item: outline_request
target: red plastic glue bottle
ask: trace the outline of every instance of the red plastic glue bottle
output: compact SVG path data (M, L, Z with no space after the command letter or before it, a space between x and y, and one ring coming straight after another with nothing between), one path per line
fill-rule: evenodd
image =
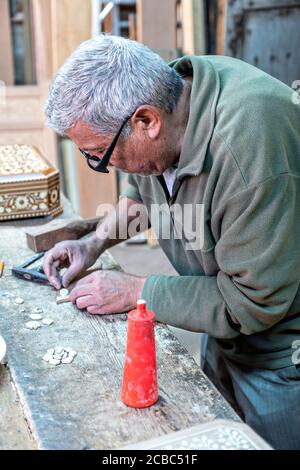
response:
M140 299L137 303L137 309L130 311L128 315L128 327L127 342L123 378L121 399L127 406L135 408L144 408L153 405L158 399L155 340L154 329L155 315L153 311L146 309L146 302Z

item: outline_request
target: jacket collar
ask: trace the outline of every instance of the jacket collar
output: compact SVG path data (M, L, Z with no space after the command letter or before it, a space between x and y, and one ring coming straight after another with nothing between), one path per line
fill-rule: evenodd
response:
M213 133L215 123L216 107L220 89L220 82L219 77L209 60L209 57L203 56L199 57L195 56L186 56L178 60L171 62L169 65L182 75L192 75L193 79L190 103L190 112L179 161L176 177L180 179L188 175L199 175L202 171L208 146Z

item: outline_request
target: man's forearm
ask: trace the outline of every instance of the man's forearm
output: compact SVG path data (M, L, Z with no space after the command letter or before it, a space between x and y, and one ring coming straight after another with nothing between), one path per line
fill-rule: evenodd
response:
M146 213L146 209L143 204L135 200L127 198L122 198L113 211L106 215L101 223L98 227L95 234L91 236L88 240L92 250L99 254L127 239L132 235L128 233L128 229L130 222L139 217L140 213L145 214L143 218L145 221ZM136 206L133 211L132 215L128 215L132 206Z

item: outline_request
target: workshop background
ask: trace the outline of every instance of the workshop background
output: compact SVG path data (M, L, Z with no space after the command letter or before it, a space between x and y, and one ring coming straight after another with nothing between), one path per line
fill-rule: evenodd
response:
M124 175L114 170L108 175L102 175L91 172L77 149L70 140L56 136L53 132L45 127L43 109L51 78L74 49L83 41L98 35L101 31L141 41L157 52L167 61L188 54L225 54L242 59L264 70L292 87L300 78L299 46L300 42L300 2L291 0L229 0L120 0L110 1L88 0L0 0L0 145L21 144L38 147L48 160L60 170L62 189L70 201L75 211L84 217L94 217L99 204L116 202L124 184ZM124 270L140 275L155 273L169 274L174 272L168 261L157 245L152 231L140 238L134 244L123 244L113 249L112 253ZM173 329L190 352L199 364L199 335Z

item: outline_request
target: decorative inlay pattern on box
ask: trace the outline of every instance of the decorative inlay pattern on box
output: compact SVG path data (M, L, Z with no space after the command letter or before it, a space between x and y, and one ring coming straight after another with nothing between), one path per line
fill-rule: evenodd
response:
M5 176L27 174L38 173L42 173L46 171L49 167L38 155L35 150L25 145L9 145L5 146L0 146L0 176Z
M163 435L153 439L132 444L123 448L127 450L131 449L156 450L256 450L260 449L271 450L270 446L246 424L232 421L218 419L179 431Z
M14 194L0 195L0 214L10 214L17 211L44 211L57 205L57 202L59 202L59 187L57 186L48 193L47 191L27 193L28 194Z
M51 215L55 216L62 212L60 204L60 191L59 172L48 163L39 153L37 149L22 145L8 145L6 146L0 146L0 220L7 220L36 217Z
M163 446L162 449L169 450L246 450L254 450L259 448L245 433L239 430L228 427L221 427L205 432L199 433L199 434L189 438L175 441L171 444Z

